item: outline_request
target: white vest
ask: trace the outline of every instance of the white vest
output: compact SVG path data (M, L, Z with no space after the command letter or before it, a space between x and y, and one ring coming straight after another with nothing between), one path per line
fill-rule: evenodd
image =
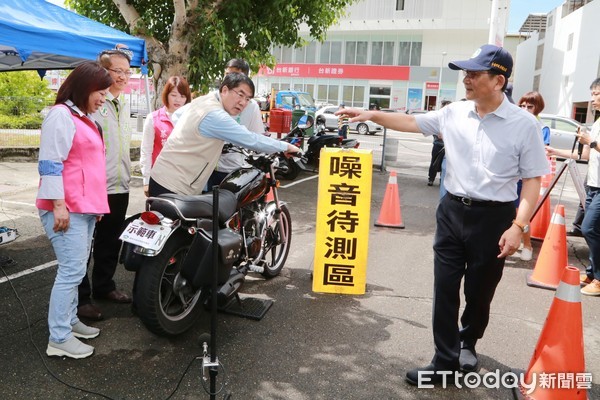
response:
M188 195L196 195L201 194L209 178L217 163L222 151L224 140L202 136L199 126L201 122L209 112L224 108L216 95L212 93L193 100L189 105L187 110L181 116L159 155L151 171L151 178L165 188L177 194Z

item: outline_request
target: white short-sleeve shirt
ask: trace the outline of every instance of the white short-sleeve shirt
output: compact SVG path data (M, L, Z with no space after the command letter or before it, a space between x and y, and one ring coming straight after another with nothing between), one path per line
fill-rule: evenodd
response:
M471 101L461 101L455 102L439 110L414 116L421 132L427 136L442 133L444 140L447 164L444 184L448 192L458 196L463 196L478 200L488 200L506 202L517 199L517 183L519 179L537 177L549 173L549 167L540 133L541 126L534 116L511 103L505 97L500 107L480 118L475 109L475 103Z

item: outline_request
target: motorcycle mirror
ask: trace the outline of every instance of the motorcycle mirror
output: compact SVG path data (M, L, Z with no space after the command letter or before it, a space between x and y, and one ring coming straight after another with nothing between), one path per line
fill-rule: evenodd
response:
M298 128L303 129L307 129L313 126L314 122L314 118L312 116L308 115L304 117L301 119L305 119L304 124L298 124Z

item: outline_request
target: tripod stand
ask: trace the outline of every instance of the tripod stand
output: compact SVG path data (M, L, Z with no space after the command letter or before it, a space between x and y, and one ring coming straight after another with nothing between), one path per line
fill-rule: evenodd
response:
M581 204L585 208L585 204L586 194L583 182L575 160L571 159L566 159L557 171L554 177L538 201L531 217L532 221L544 202L548 197L558 181L564 172L568 171L572 179Z

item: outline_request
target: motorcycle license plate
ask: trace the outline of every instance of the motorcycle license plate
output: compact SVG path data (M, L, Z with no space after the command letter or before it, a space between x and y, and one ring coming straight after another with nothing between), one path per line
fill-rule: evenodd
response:
M171 231L171 228L160 225L149 225L139 218L130 223L120 236L120 240L152 250L158 250L163 246L164 242L168 237Z

